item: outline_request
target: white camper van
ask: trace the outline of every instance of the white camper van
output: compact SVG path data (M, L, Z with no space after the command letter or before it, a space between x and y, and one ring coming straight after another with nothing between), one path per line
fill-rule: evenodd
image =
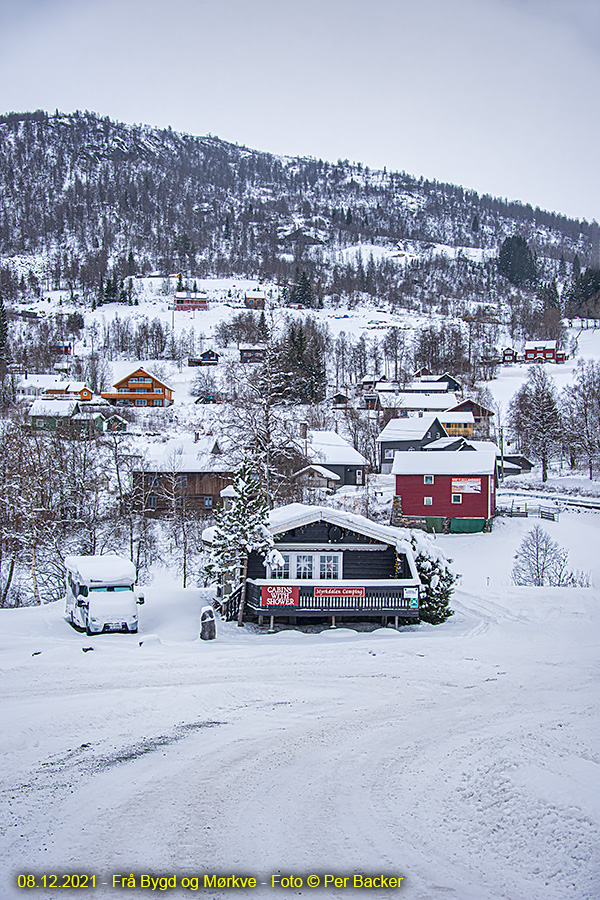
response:
M138 605L145 603L142 593L136 596L134 588L136 573L135 567L132 562L113 553L99 556L69 556L65 559L66 573L66 617L73 625L85 629L88 635L97 633L117 631L133 633L138 632Z

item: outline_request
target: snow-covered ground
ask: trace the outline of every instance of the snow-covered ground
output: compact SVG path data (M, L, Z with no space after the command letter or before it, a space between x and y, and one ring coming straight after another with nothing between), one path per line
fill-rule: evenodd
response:
M414 900L595 900L599 895L600 797L597 704L597 635L600 594L594 589L540 589L509 586L513 552L534 520L499 520L492 534L438 537L463 577L454 599L455 616L443 625L358 633L342 628L311 635L289 630L270 635L220 622L215 643L197 640L199 612L205 600L199 590L182 591L160 576L147 588L139 635L86 637L66 625L59 605L0 611L1 707L2 792L0 896L9 900L26 895L55 900L62 890L18 890L16 873L95 873L99 887L80 895L116 898L123 890L111 887L112 875L250 874L259 880L254 896L272 897L271 874L384 874L405 876L400 891L376 890L372 897L399 895ZM558 523L543 523L554 539L571 550L571 565L590 570L595 584L600 584L600 514L564 512ZM278 893L285 897L311 894L306 885ZM343 897L348 891L328 887L320 896ZM230 892L210 889L205 896L226 897Z

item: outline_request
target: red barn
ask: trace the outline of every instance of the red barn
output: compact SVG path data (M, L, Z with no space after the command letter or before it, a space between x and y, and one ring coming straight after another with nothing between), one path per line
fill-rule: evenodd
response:
M396 496L400 499L402 516L424 519L429 531L473 532L481 531L495 514L496 478L496 454L492 449L468 452L422 452L400 451L395 454L392 472L396 479Z

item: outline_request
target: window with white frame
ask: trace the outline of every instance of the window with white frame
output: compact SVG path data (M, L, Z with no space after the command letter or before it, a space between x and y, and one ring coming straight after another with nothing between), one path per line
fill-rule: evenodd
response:
M319 575L321 580L339 579L339 554L321 554L319 560Z
M299 579L304 579L311 580L313 577L313 554L297 554L295 559L296 565L296 572L295 577Z
M432 475L424 475L424 484L434 484L434 476Z
M310 553L290 552L281 553L284 560L284 565L279 567L275 565L267 565L267 579L282 579L323 581L338 580L342 577L342 553L328 553L314 552Z
M289 579L290 575L290 554L282 554L284 562L284 566L278 566L274 565L270 567L270 577L277 579Z
M433 505L433 498L430 496L425 496L424 499L424 505L429 505L429 506Z
M462 495L460 494L452 494L452 503L455 504L461 504L462 502Z
M177 474L176 479L177 487L187 487L188 482L188 478L187 474Z

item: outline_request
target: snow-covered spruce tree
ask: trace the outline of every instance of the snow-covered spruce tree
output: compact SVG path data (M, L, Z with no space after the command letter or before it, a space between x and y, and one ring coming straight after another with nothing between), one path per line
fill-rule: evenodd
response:
M417 570L424 589L421 593L419 604L419 614L420 620L431 624L439 624L445 621L455 613L450 607L450 599L457 576L451 570L449 566L451 560L445 558L440 554L433 554L430 549L424 545L422 536L411 532L411 545L414 553Z
M267 528L268 518L268 510L267 503L259 482L253 475L248 460L244 461L234 476L231 502L219 508L216 513L209 561L204 568L204 574L207 580L230 584L233 591L241 586L241 592L238 619L238 625L242 626L245 603L248 554L253 550L266 558L271 550L275 554L273 537Z

